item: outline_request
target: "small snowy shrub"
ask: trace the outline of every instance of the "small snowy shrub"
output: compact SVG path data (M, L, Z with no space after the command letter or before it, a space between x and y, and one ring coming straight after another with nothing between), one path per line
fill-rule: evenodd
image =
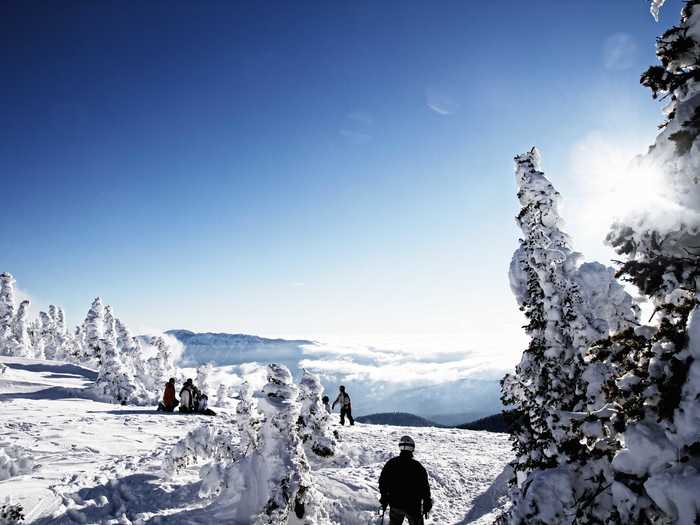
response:
M192 430L176 444L166 457L163 463L163 470L166 475L171 476L192 465L206 461L232 461L236 459L238 452L234 444L236 440L231 432L223 428L218 428L210 424L205 424Z
M23 507L19 504L11 504L8 497L5 503L0 506L0 525L18 525L24 521Z
M34 463L32 456L23 448L15 446L0 447L0 481L16 476L31 473Z

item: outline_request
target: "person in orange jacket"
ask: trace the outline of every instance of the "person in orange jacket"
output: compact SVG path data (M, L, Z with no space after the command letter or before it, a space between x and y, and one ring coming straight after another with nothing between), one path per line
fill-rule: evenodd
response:
M167 384L166 383L162 402L159 405L158 409L164 411L172 412L178 404L178 401L175 396L175 378L170 378Z

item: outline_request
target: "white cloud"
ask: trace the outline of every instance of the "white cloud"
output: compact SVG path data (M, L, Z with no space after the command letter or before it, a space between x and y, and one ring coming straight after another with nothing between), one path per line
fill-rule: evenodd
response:
M451 95L449 91L445 88L433 87L426 88L425 97L427 106L436 113L444 116L451 115L458 111L460 106L455 97Z

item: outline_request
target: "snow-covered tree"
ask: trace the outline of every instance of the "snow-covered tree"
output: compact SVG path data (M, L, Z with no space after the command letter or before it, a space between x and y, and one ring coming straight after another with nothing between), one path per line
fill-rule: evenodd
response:
M29 322L27 330L31 351L29 356L34 357L37 352L41 355L43 355L43 348L41 338L41 324L40 319L36 318Z
M15 315L16 303L14 287L15 281L12 275L7 272L0 274L0 346L6 340L12 338L12 331Z
M318 377L309 371L304 370L299 387L300 416L298 421L300 437L305 444L317 455L323 457L331 456L335 453L336 441L329 427L329 415L322 402L323 388Z
M229 466L226 472L227 483L216 502L216 517L238 523L249 523L257 525L270 525L288 522L291 518L307 524L332 523L324 507L324 500L312 482L309 468L301 441L295 429L300 412L297 389L287 368L282 365L268 365L268 381L258 397L258 405L264 416L258 437L258 445L249 447L244 457Z
M660 181L649 203L641 203L638 210L615 223L607 239L622 258L619 276L637 286L654 309L652 325L621 331L590 349L590 361L599 367L607 367L600 389L604 398L617 412L615 423L620 448L612 463L616 475L611 487L617 512L610 517L608 523L666 523L695 524L700 513L696 492L700 484L700 313L698 307L698 283L700 279L700 183L698 176L700 160L700 0L692 0L685 3L679 25L666 31L657 42L657 52L661 65L650 68L642 77L642 83L651 89L653 97L668 98L667 119L649 153L635 160L634 169L641 176L652 172ZM663 2L657 1L651 6L657 10Z
M93 387L96 397L103 401L124 404L130 403L135 401L136 387L134 384L134 379L130 372L123 364L118 353L114 340L110 339L102 339L100 342L101 348L100 353L101 359L97 378Z
M83 331L85 343L84 349L85 359L101 361L101 346L100 341L103 335L103 325L104 309L101 298L97 296L94 300L87 314L84 324L84 331Z
M13 325L13 330L14 348L13 355L21 357L33 357L33 349L32 351L28 330L28 316L30 304L30 300L25 300L20 303Z
M102 339L107 340L116 347L117 345L117 336L115 324L115 318L112 311L112 307L109 305L105 305L103 311L103 334Z
M35 350L35 354L37 358L49 359L52 360L56 358L57 347L54 338L54 327L53 320L49 314L41 310L39 317L41 325L40 341L40 347Z
M155 336L151 338L150 345L156 349L156 355L148 359L145 368L148 375L150 383L148 387L154 396L159 399L162 394L164 386L170 377L174 377L176 371L172 352L163 337Z
M210 379L213 371L213 367L211 363L207 363L197 367L195 385L203 394L209 395L211 390Z
M19 525L23 523L25 518L23 505L19 504L13 504L9 501L7 501L0 505L0 525Z
M227 407L230 405L231 399L229 396L230 387L225 384L227 383L221 382L217 390L216 399L216 407Z
M65 316L63 309L58 306L56 316L56 329L60 335L65 335L66 331Z
M559 194L540 170L540 153L534 147L530 152L516 157L516 178L521 209L517 221L524 235L513 257L510 269L511 287L528 322L525 328L531 340L514 375L507 376L503 382L503 401L510 409L509 416L513 422L516 477L510 523L594 523L610 506L609 480L612 475L610 466L611 452L607 450L590 450L586 438L587 428L582 421L589 406L584 357L591 344L636 321L637 309L631 298L615 280L613 270L596 263L581 264L581 255L571 248L569 238L560 228L562 222L558 212ZM566 497L552 499L544 496L552 486L558 486Z
M263 418L263 414L259 411L253 395L253 391L248 382L243 382L239 391L239 402L236 409L238 428L239 428L241 449L245 451L245 454L252 453L253 450L258 450L260 431Z
M120 319L115 318L115 329L117 340L117 347L122 360L125 366L130 369L136 384L141 389L148 392L150 388L149 386L153 381L149 378L143 351L141 344L137 338L133 337L127 326Z

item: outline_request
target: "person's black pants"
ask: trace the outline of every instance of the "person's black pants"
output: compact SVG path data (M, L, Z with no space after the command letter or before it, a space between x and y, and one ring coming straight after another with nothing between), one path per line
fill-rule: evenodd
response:
M354 425L354 420L352 416L352 410L350 406L346 407L341 407L340 414L340 421L341 425L345 425L345 417L347 416L350 425Z
M390 525L402 525L405 519L407 520L409 525L423 525L424 521L422 516L420 513L416 514L412 514L400 509L392 507L390 509Z

